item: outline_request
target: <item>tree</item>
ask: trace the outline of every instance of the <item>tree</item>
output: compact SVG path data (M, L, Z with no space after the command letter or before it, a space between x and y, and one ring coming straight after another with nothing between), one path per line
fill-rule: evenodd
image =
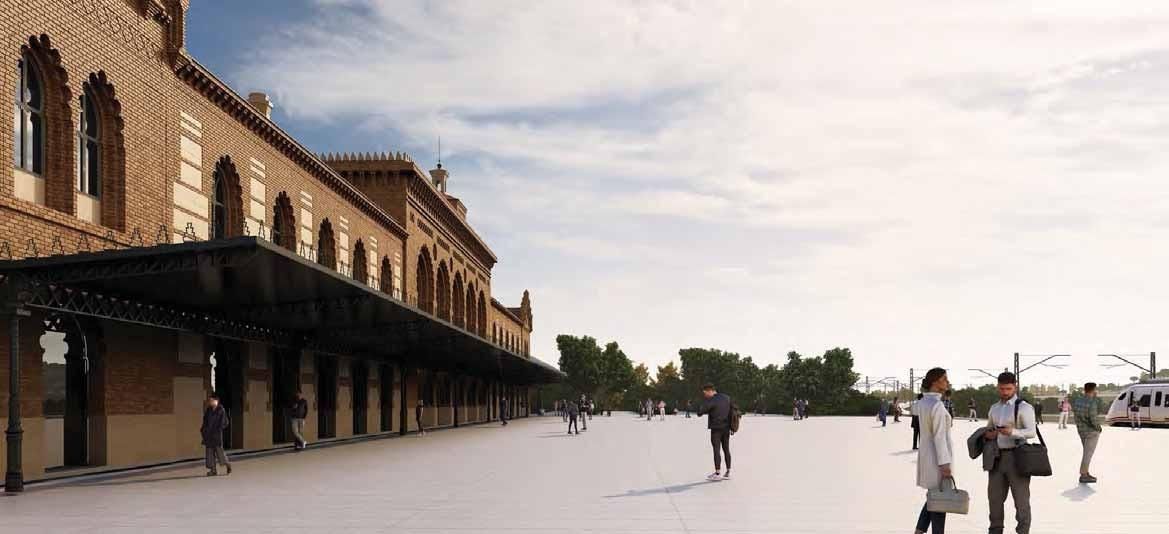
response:
M558 335L557 344L560 353L559 364L560 369L566 374L566 382L579 392L589 395L594 395L601 384L602 375L601 368L602 352L595 339L589 336L577 337L569 335Z

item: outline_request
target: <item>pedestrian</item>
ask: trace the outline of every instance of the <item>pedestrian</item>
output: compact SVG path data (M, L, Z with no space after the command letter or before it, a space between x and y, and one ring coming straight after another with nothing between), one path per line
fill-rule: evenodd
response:
M502 424L501 426L507 426L510 413L509 409L510 405L509 400L506 395L500 398L500 417Z
M1098 415L1100 411L1100 404L1097 395L1097 383L1089 382L1083 385L1084 396L1078 399L1075 404L1075 422L1083 449L1079 479L1079 483L1097 483L1097 478L1090 473L1090 465L1102 431L1102 427L1098 420Z
M882 399L879 405L878 419L881 423L882 428L886 427L887 423L887 405L886 401Z
M663 400L659 400L658 404L657 404L659 420L661 421L665 421L666 404Z
M715 471L706 478L711 481L726 480L731 479L731 456L729 444L731 433L731 420L733 408L731 398L724 394L717 392L713 384L705 384L702 389L705 400L698 412L698 416L707 415L708 428L710 432L710 440L713 452ZM726 464L725 475L721 471L722 456L725 456Z
M221 464L225 466L227 475L232 474L232 467L225 453L223 439L224 432L230 425L230 419L225 409L220 403L217 394L212 394L208 397L200 430L203 445L205 449L205 464L208 471L206 476L218 476L217 466Z
M1043 412L1043 404L1042 399L1038 399L1034 406L1036 417L1036 424L1038 425L1042 424Z
M950 416L950 420L952 425L954 414L954 406L952 398L952 391L948 390L943 394L942 400L943 404Z
M919 450L919 445L920 431L921 427L919 414L917 408L918 405L924 397L924 394L919 393L916 400L912 402L910 406L911 424L913 435L912 450Z
M1016 534L1029 534L1031 525L1030 476L1020 475L1016 468L1014 454L1016 448L1036 436L1036 418L1033 406L1018 397L1017 378L1012 372L1003 372L998 377L998 390L1000 401L989 409L988 426L983 438L995 441L1000 453L988 475L989 521L989 534L1003 534L1005 516L1004 505L1008 492L1013 496L1016 513Z
M423 421L424 409L424 401L420 399L418 401L415 409L416 423L418 434L420 436L426 435L426 432Z
M569 402L566 412L568 419L568 434L572 435L573 434L579 435L579 430L577 420L579 413L579 409L574 402Z
M652 421L654 413L654 405L651 399L646 399L645 404L646 413L647 417L647 421Z
M893 423L900 423L901 409L899 401L899 397L894 397L892 407L894 418Z
M969 420L972 422L977 420L978 414L977 416L976 401L972 396L968 401L967 405L968 411Z
M1060 412L1058 429L1066 429L1071 409L1071 404L1067 397L1065 396L1061 398L1059 404Z
M917 423L927 436L918 450L917 469L917 485L926 490L939 489L946 478L953 481L952 462L954 457L950 430L952 426L952 416L941 401L943 392L950 388L946 371L940 368L935 368L928 371L920 386L925 391L911 407ZM934 534L944 534L946 519L946 514L941 512L931 512L923 504L916 527L915 534L922 534L930 530Z
M308 411L308 404L301 391L297 390L294 400L291 407L291 429L295 439L294 444L294 450L304 450L307 446L307 441L304 437L304 426Z
M802 400L801 407L801 411L800 416L802 420L808 418L810 402L807 398Z
M562 419L563 423L568 421L568 412L567 401L564 399L560 399L560 407Z
M590 402L585 395L582 394L580 398L580 402L578 406L579 410L579 416L582 430L587 431L587 423L590 410Z
M799 400L797 399L793 399L793 420L799 420Z
M1130 430L1138 430L1141 428L1140 413L1140 406L1136 398L1136 392L1130 390L1129 404L1128 408L1130 413Z

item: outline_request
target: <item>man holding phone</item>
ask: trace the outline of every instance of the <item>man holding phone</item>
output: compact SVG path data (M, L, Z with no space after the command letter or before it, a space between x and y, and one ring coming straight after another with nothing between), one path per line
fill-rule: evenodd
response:
M988 428L984 435L986 440L996 440L999 451L999 455L992 470L988 474L989 517L990 521L989 534L1002 534L1004 530L1004 505L1008 491L1012 495L1016 510L1016 534L1029 534L1031 522L1030 487L1030 477L1018 474L1013 453L1017 446L1036 436L1036 416L1032 406L1018 398L1017 378L1013 373L1005 372L998 376L998 392L1001 400L990 408Z

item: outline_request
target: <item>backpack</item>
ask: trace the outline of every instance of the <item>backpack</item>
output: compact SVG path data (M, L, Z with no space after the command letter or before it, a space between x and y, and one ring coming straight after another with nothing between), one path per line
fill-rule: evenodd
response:
M740 423L742 414L741 411L736 404L732 403L729 416L730 422L730 429L732 433L737 433L740 428Z

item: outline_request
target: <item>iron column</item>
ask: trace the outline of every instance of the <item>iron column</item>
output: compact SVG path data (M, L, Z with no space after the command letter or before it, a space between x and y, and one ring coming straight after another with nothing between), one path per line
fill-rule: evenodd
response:
M23 491L22 451L22 437L23 431L21 423L20 390L20 317L29 315L29 311L13 306L10 311L9 320L9 397L8 424L6 432L7 444L7 469L5 475L5 493L17 493Z

